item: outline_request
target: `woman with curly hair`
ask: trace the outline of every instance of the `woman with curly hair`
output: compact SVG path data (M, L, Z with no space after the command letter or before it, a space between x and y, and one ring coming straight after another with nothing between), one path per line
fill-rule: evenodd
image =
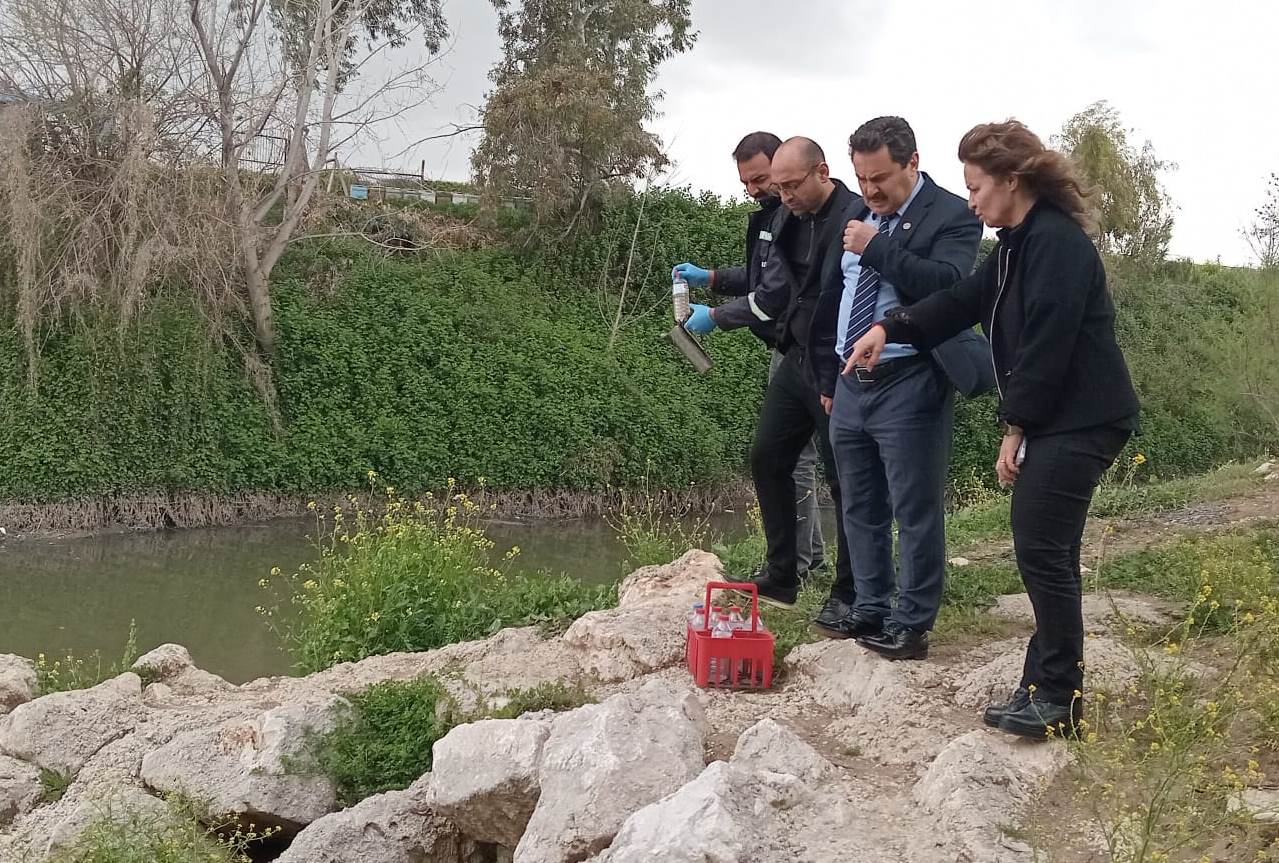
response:
M873 367L886 343L907 343L926 350L979 323L990 341L1004 435L995 467L1000 483L1013 485L1011 519L1017 565L1034 609L1036 630L1029 643L1020 684L1007 702L989 706L983 721L1008 733L1037 738L1072 732L1082 709L1083 643L1080 549L1088 507L1098 482L1138 426L1139 404L1114 332L1114 307L1107 289L1104 265L1088 234L1093 222L1084 191L1069 159L1051 149L1019 121L976 125L958 145L971 208L988 226L999 229L997 246L972 276L913 305L892 310L852 347L843 374L858 366Z

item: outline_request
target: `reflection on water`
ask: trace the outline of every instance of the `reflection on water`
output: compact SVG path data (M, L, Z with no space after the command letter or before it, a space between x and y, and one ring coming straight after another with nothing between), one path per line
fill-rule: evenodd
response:
M68 649L80 654L100 649L108 662L120 658L131 619L137 623L139 649L145 651L165 641L187 645L197 665L237 683L263 675L290 673L290 660L280 648L279 639L254 608L270 599L257 583L276 565L289 572L317 555L307 535L315 533L315 521L289 519L256 526L119 534L60 540L27 539L0 544L0 653L61 655ZM517 571L550 570L597 583L619 576L625 553L609 526L601 520L494 522L486 531L496 544L495 558L516 544L522 549L512 568ZM723 512L712 521L714 534L734 536L742 530L743 515Z

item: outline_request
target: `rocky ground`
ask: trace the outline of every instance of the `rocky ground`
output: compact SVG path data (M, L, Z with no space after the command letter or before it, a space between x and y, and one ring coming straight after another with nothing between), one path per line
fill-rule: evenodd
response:
M1018 741L980 725L980 708L1016 684L1025 637L948 649L923 662L887 663L847 640L799 646L787 657L779 684L764 692L698 690L684 667L685 623L690 605L722 568L714 555L692 550L670 565L640 569L622 583L618 608L587 614L557 638L523 628L425 653L375 657L301 678L267 678L236 687L193 666L184 648L168 644L143 657L132 671L91 689L34 698L34 668L19 657L0 657L0 861L42 861L98 818L169 817L163 794L179 791L293 839L281 863L486 863L564 863L837 861L937 863L1020 863L1037 859L1016 828L1041 791L1069 765L1064 744ZM345 696L377 681L408 679L434 672L463 703L550 681L580 681L598 701L576 709L461 725L435 745L434 769L405 790L380 795L343 810L330 780L298 771L289 762L344 709ZM1087 603L1087 665L1092 681L1112 686L1139 673L1136 658L1116 635L1131 623L1168 623L1176 610L1141 596L1095 597ZM1279 517L1279 487L1267 483L1266 494L1247 498L1248 519ZM1011 596L991 611L1029 633L1030 611L1025 597ZM62 799L42 805L41 769L75 777ZM1200 531L1205 524L1171 514L1162 523Z

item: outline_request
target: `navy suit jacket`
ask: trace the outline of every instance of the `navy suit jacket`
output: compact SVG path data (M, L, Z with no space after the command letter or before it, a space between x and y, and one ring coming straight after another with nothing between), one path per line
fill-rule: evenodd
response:
M924 172L924 184L892 233L873 236L861 255L861 263L875 268L896 290L904 306L948 288L973 271L983 227L962 198L941 188ZM823 395L833 396L842 364L835 352L840 301L845 285L841 266L826 267L810 333L809 348L816 387ZM969 377L982 374L984 367L971 366L976 353L948 343L934 350L934 357L961 391L977 390L985 381L968 381ZM858 196L846 211L847 221L864 219L870 207ZM842 254L832 256L837 265Z

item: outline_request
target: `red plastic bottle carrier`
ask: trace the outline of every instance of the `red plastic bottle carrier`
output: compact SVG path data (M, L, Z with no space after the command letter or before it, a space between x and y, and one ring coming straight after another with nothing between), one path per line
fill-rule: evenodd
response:
M761 689L769 687L772 679L775 636L764 627L759 611L757 585L745 583L710 582L706 586L701 625L695 629L691 617L687 625L686 646L687 666L697 685L704 688ZM713 630L711 595L713 590L737 590L751 594L749 627L734 629L730 637L714 637Z

